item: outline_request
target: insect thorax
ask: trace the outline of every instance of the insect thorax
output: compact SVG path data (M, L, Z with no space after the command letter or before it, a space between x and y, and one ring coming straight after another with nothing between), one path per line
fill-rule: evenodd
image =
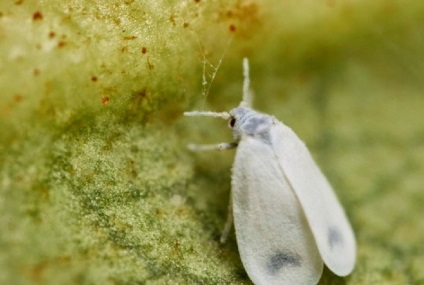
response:
M233 109L229 113L235 120L234 126L232 126L234 138L237 140L240 140L242 136L252 136L269 142L269 132L274 122L274 117L260 113L246 107L238 107Z

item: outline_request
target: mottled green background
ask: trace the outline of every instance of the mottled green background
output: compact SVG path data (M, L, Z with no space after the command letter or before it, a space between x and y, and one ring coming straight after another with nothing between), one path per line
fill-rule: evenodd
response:
M0 7L0 284L250 284L239 259L234 232L223 246L218 241L225 222L230 188L230 169L234 152L189 153L184 146L189 142L212 143L231 140L231 134L223 120L184 118L181 112L193 109L228 110L240 102L242 81L241 60L245 55L251 60L251 76L256 109L272 114L293 128L307 144L332 183L350 218L358 240L357 265L352 275L342 279L325 270L321 284L424 284L424 94L424 2L395 0L317 1L246 0L136 1L58 1L2 0Z

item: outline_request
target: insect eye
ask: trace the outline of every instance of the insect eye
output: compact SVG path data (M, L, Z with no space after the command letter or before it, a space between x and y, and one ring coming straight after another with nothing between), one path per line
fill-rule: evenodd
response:
M233 117L232 117L229 122L230 127L233 128L236 122L236 119Z

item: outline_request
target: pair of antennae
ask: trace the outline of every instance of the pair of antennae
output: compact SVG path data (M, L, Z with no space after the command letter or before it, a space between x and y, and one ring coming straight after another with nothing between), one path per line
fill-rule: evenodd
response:
M247 58L243 58L243 74L244 78L243 87L243 98L240 104L240 106L249 107L251 106L252 97L251 95L250 88L249 67L249 63ZM186 116L198 116L215 117L222 118L227 120L231 117L229 113L227 112L223 112L201 111L192 111L190 112L184 112L185 117Z

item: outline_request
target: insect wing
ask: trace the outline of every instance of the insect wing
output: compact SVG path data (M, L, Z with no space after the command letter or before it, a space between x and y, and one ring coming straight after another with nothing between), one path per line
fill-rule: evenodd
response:
M307 221L298 201L291 187L282 172L272 148L268 143L255 138L245 136L239 143L233 167L232 184L234 221L239 252L244 266L251 280L256 284L316 284L322 273L323 263Z
M356 256L356 243L352 229L342 207L337 198L331 186L316 164L305 145L290 128L281 123L279 123L272 128L270 133L271 137L271 143L278 158L279 164L293 189L303 209L316 241L317 245L325 264L336 274L340 276L348 275L353 269Z

